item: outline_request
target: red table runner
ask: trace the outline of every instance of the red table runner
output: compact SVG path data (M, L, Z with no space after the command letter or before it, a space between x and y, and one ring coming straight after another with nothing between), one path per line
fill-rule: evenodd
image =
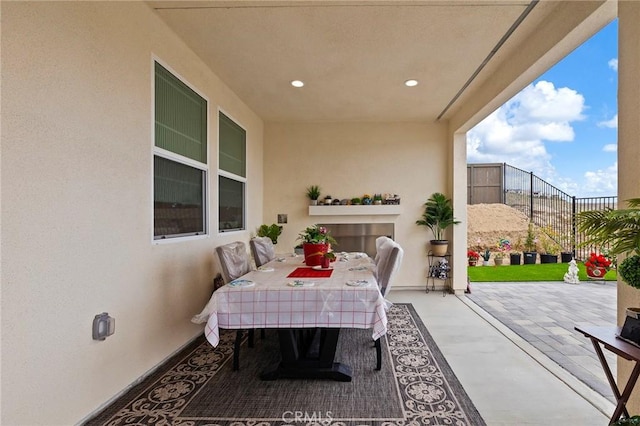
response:
M293 278L311 278L309 277L318 278L323 278L330 277L334 269L324 270L316 270L309 267L298 267L291 273L286 277Z

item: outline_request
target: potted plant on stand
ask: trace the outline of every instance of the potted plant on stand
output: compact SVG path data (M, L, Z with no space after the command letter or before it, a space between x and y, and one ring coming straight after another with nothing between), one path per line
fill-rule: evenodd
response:
M317 205L318 203L318 199L320 196L320 187L316 185L311 185L313 186L308 187L306 192L307 196L310 200L310 204L313 205Z
M524 243L523 260L523 264L535 264L537 259L536 244L536 239L534 231L534 226L532 222L529 222L526 239Z
M446 254L448 250L448 240L444 239L444 233L447 228L460 222L455 220L453 212L452 201L441 193L433 193L424 205L425 209L421 219L416 221L417 225L425 226L432 232L434 239L430 241L431 246L431 250L435 256L442 256Z
M326 227L317 225L307 227L303 232L299 234L298 239L302 241L305 260L306 265L311 266L318 266L322 264L322 260L324 256L329 250L331 244L337 244L335 239L330 234Z

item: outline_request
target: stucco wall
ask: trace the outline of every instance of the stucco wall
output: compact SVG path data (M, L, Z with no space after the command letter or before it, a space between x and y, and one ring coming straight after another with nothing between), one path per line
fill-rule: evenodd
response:
M262 221L262 122L141 2L2 2L2 424L69 424L76 423L203 330L189 321L208 301L216 268L213 251L218 244L239 239L245 240ZM165 244L152 244L152 88L154 55L209 99L210 218L213 232L209 238ZM220 237L215 233L217 218L217 114L220 107L248 131L248 231ZM116 320L116 334L101 343L91 339L91 325L94 315L107 310Z
M424 288L427 262L426 255L426 243L432 237L426 228L415 225L423 211L423 204L434 191L446 192L447 157L446 125L425 123L269 123L265 124L265 222L276 222L278 212L288 214L288 220L278 244L278 251L291 251L295 245L298 234L307 226L317 223L389 222L395 223L395 237L405 252L402 268L394 286ZM395 216L309 216L306 188L311 185L320 185L323 198L327 193L338 199L358 197L365 193L397 193L401 198L402 214Z
M619 29L619 55L618 118L619 122L618 135L618 196L621 201L640 197L640 170L637 163L640 158L640 144L637 139L640 132L640 52L637 47L640 40L640 28L637 24L640 20L640 3L624 1L618 3ZM618 285L618 324L623 325L626 307L640 307L640 291L625 284L619 278ZM618 358L618 383L625 384L634 366L631 362ZM637 385L628 406L631 415L640 413L640 387Z

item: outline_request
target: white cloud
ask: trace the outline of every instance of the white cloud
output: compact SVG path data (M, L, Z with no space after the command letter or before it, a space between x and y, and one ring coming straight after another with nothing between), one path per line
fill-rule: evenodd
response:
M594 196L606 196L617 193L617 178L618 164L616 161L613 165L605 169L601 169L594 171L587 171L584 175L585 180L581 189L583 193Z
M608 66L612 69L617 72L618 70L618 59L616 58L614 58L608 61Z
M575 134L571 122L584 119L583 112L585 108L583 96L574 90L565 87L556 89L551 82L542 81L528 86L467 133L467 158L469 162L506 162L516 167L533 172L544 179L555 176L555 171L550 162L551 157L545 148L544 141L563 142L574 141ZM571 183L566 182L566 187Z
M616 128L617 130L618 126L618 114L614 114L616 115L609 120L602 121L597 123L598 127Z
M605 152L617 152L617 144L608 144L604 145L602 150Z

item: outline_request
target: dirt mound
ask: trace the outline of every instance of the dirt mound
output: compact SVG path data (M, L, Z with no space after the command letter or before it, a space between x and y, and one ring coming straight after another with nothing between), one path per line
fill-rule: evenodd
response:
M520 250L523 248L518 246L524 242L526 237L529 221L525 214L513 208L503 204L476 204L467 206L467 217L468 223L467 232L468 246L477 250L488 248L493 251L497 251L497 245L500 239L505 239L509 240L514 250Z

